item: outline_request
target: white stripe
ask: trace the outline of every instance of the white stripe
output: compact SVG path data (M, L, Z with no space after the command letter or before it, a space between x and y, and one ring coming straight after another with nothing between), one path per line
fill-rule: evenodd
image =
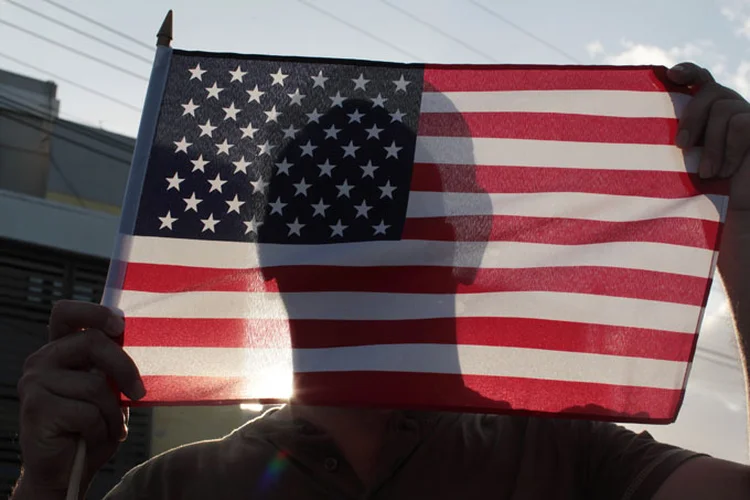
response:
M434 137L417 136L414 162L421 163L533 167L569 168L638 171L663 171L696 173L700 156L696 149L685 153L672 145L626 144L493 138Z
M433 344L394 344L382 345L312 349L193 348L147 347L125 347L126 351L136 363L142 375L227 377L261 380L287 373L283 378L288 379L291 372L374 371L453 374L514 377L672 389L682 389L687 363L663 360L572 352L507 347Z
M662 118L679 118L691 96L677 93L601 90L549 90L541 91L483 91L461 92L426 92L422 94L421 113L488 112L517 112L577 114L620 117Z
M650 242L616 242L585 245L558 245L518 242L457 242L410 240L348 243L324 245L302 245L260 244L135 236L124 237L122 257L127 261L152 264L218 268L253 268L275 266L318 265L363 267L370 266L433 266L485 268L513 268L591 266L617 267L665 272L706 278L710 273L713 250Z
M467 294L412 294L357 292L307 292L285 293L259 292L186 292L167 294L124 290L120 294L116 305L128 317L293 319L350 320L399 320L462 317L516 317L665 330L691 334L695 332L701 308L697 306L641 299L563 292L520 291Z
M671 199L586 193L553 192L547 193L464 193L420 192L412 191L409 195L407 217L417 218L468 215L499 215L556 218L560 217L589 220L619 222L648 220L670 217L679 217L715 221L721 221L725 196L715 195L704 195Z

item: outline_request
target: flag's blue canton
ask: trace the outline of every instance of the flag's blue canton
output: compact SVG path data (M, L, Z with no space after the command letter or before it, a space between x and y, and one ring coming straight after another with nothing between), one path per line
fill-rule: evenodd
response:
M287 243L328 243L400 238L405 219L414 153L422 86L422 67L411 65L389 65L307 59L236 58L174 52L141 198L135 232L139 235L218 240Z

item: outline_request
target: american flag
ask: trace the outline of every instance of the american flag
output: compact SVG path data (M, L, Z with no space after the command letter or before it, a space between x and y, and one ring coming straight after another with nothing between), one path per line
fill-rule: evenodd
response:
M119 246L107 300L126 314L124 346L141 370L148 392L143 404L203 404L293 398L312 404L578 415L648 422L671 422L679 409L712 276L726 201L726 183L702 183L697 177L697 153L684 154L674 146L677 119L691 96L664 83L664 67L410 65L344 60L212 54L168 49L163 77L152 77L149 100L155 126L142 125L127 195Z

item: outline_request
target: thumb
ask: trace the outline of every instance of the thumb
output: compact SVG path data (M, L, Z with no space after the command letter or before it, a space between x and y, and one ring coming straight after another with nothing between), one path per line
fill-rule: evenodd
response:
M695 64L687 62L683 62L674 66L667 71L667 78L675 84L688 86L701 85L716 81L708 70Z

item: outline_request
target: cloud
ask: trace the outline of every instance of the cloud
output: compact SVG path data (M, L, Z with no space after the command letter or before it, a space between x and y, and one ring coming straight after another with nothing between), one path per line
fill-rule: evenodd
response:
M586 50L591 58L594 58L600 54L604 54L604 47L600 41L596 40L597 41L593 41L586 45Z
M702 41L698 43L688 43L680 47L663 48L658 46L638 43L624 39L621 43L622 50L614 53L607 52L601 42L597 41L587 44L586 49L592 59L601 58L603 63L617 65L640 65L647 64L671 66L686 60L694 60L711 49L713 44L709 41Z
M605 55L604 62L608 64L621 65L633 65L652 64L669 66L673 66L677 61L673 54L669 51L656 46L626 42L627 48L619 53Z
M619 47L613 51L608 50L600 41L596 40L586 45L586 49L591 59L596 63L618 65L662 65L670 67L680 62L691 61L701 65L709 69L717 80L736 90L746 98L750 98L750 60L741 60L734 67L728 63L726 56L720 52L712 41L708 40L687 43L681 46L665 47L626 40L621 41ZM728 12L721 12L727 17L738 14ZM750 18L748 18L748 35L750 38Z
M741 27L736 30L736 34L739 35L745 36L746 38L750 38L750 16L744 19L742 23Z
M734 0L732 1L726 1L724 5L720 8L720 13L732 24L736 26L734 32L736 36L741 36L750 39L750 0Z
M739 15L738 11L734 9L727 6L725 6L721 8L720 13L727 19L731 22L735 21Z

